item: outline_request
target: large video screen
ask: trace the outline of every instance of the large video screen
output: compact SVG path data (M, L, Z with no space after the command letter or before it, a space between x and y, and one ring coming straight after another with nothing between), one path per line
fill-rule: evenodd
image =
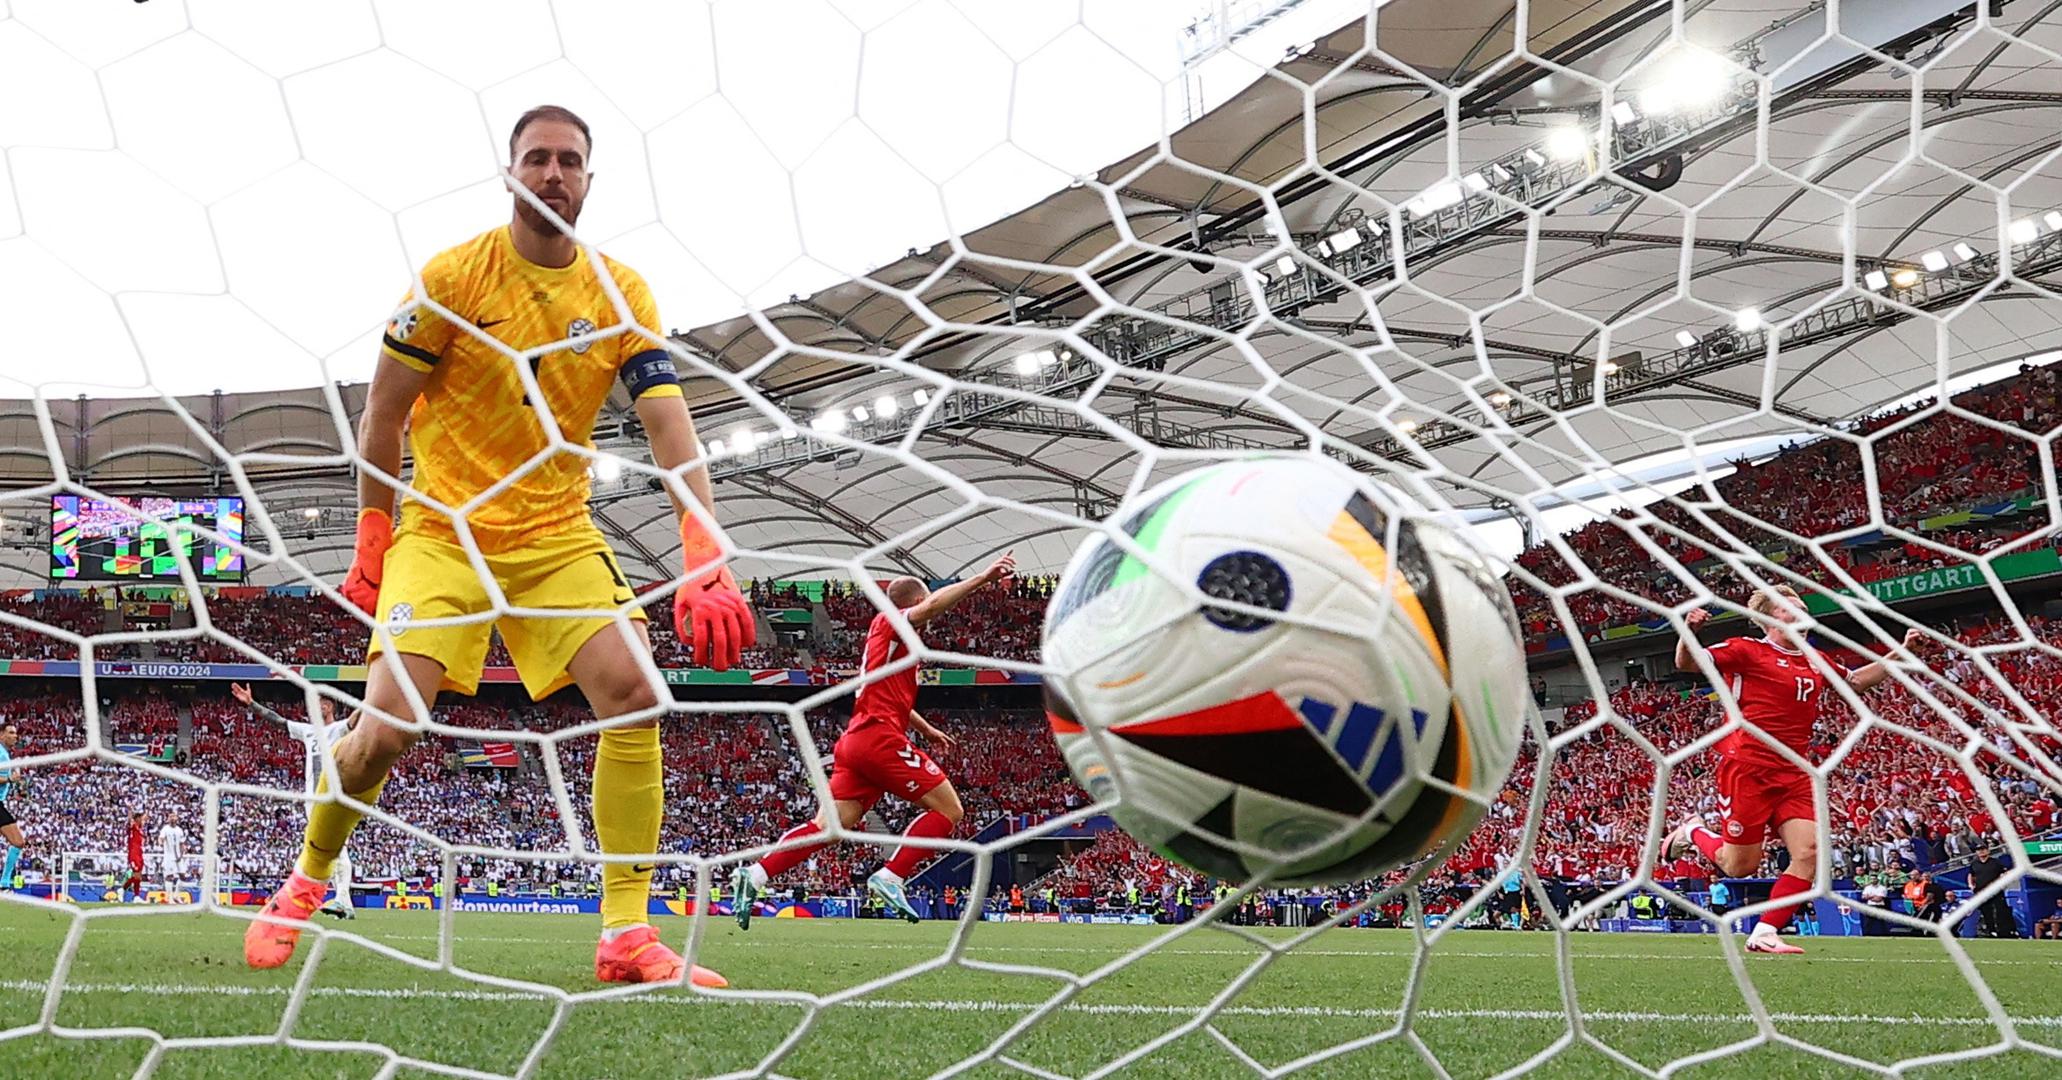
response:
M224 538L241 542L243 535L243 501L240 497L144 498L128 500L128 509L119 504L71 495L53 496L51 522L51 578L81 581L132 582L178 580L178 553L183 548L199 581L233 584L244 580L244 557L231 547L194 532L164 524L174 522L213 530ZM139 513L159 520L140 520Z

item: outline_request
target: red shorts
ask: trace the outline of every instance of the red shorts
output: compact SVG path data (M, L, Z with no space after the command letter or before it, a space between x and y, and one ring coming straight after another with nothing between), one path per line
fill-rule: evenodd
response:
M1811 775L1789 765L1771 766L1743 763L1721 757L1716 771L1721 821L1720 834L1726 843L1746 845L1760 844L1784 822L1791 820L1816 821Z
M924 753L912 746L903 732L886 722L867 722L847 731L835 744L829 779L830 792L835 800L860 802L870 807L888 792L913 803L946 780L941 768Z

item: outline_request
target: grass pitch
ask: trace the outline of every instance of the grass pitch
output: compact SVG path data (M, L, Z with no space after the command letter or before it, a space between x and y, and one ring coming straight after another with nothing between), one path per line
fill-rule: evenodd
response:
M783 993L759 999L670 990L561 1003L535 986L590 993L595 917L457 913L450 961L473 978L422 967L341 936L328 937L313 975L304 972L312 937L289 968L260 974L240 964L242 922L217 915L128 909L80 922L66 912L0 904L0 1028L32 1030L0 1043L0 1078L129 1076L149 1064L157 1077L377 1077L393 1063L380 1047L445 1068L558 1077L672 1077L754 1070L792 1038L772 1073L807 1078L920 1077L963 1065L968 1076L1082 1075L1113 1066L1123 1076L1235 1077L1281 1066L1395 1030L1414 966L1419 973L1410 1038L1393 1036L1311 1064L1298 1076L1434 1076L1428 1056L1456 1078L1519 1068L1570 1034L1553 934L1468 931L1445 936L1421 967L1408 932L1328 930L1260 967L1266 948L1214 927L1162 942L1167 929L1039 924L975 925L957 962L948 961L953 925L765 919L743 934L726 920L709 923L701 958L743 991ZM1809 956L1742 958L1779 1036L1880 1064L2001 1044L1985 1004L1943 947L1930 939L1812 939ZM1755 1038L1758 1026L1715 936L1573 935L1567 970L1590 1036L1649 1070ZM2062 944L1966 942L1972 962L2025 1042L2062 1044ZM1693 1078L1847 1077L1869 1073L1776 1041L1681 1069ZM426 912L367 912L347 930L403 955L435 962L440 948L438 915ZM2062 1077L2062 1059L2019 1049L1984 1059L1915 1067L1906 1076ZM60 1029L118 1029L112 1036L77 1042L34 1030L68 933L80 940L53 1018ZM1579 1039L1533 1074L1565 1078L1639 1075ZM834 995L899 972L910 975L825 1008L801 995ZM1246 973L1251 976L1206 1027L1194 1024L1198 1010ZM669 943L682 944L688 921L663 924ZM190 1045L195 1038L243 1038L244 1045ZM385 1075L419 1077L436 1073L402 1064ZM295 986L309 981L299 1013L289 1016ZM1264 931L1268 943L1291 941L1290 931ZM278 1032L319 1047L276 1044ZM1077 990L1067 977L1100 976Z

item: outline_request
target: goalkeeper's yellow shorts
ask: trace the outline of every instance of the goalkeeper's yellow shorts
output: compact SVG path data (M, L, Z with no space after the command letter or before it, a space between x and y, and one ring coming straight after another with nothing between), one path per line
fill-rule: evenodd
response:
M567 669L574 655L596 632L614 626L609 616L503 616L497 619L441 626L420 626L425 620L473 615L494 610L487 588L461 545L439 538L405 531L386 553L377 610L386 634L374 634L367 655L376 656L385 648L438 661L445 669L442 688L469 695L477 692L493 629L499 630L521 679L533 699L541 699L573 682ZM482 556L508 607L600 611L628 608L628 618L642 621L645 617L612 552L599 531L590 526L527 541L520 549Z

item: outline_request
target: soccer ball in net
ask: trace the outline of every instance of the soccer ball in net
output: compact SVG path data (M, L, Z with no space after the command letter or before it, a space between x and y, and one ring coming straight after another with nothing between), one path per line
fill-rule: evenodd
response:
M1101 801L1115 796L1115 820L1142 842L1205 873L1237 881L1263 873L1279 883L1341 881L1367 877L1421 856L1466 833L1505 780L1518 750L1528 694L1518 622L1505 586L1465 540L1400 493L1324 458L1283 456L1222 463L1174 477L1146 494L1118 525L1131 543L1098 534L1074 553L1046 617L1047 708L1067 763L1085 789Z

